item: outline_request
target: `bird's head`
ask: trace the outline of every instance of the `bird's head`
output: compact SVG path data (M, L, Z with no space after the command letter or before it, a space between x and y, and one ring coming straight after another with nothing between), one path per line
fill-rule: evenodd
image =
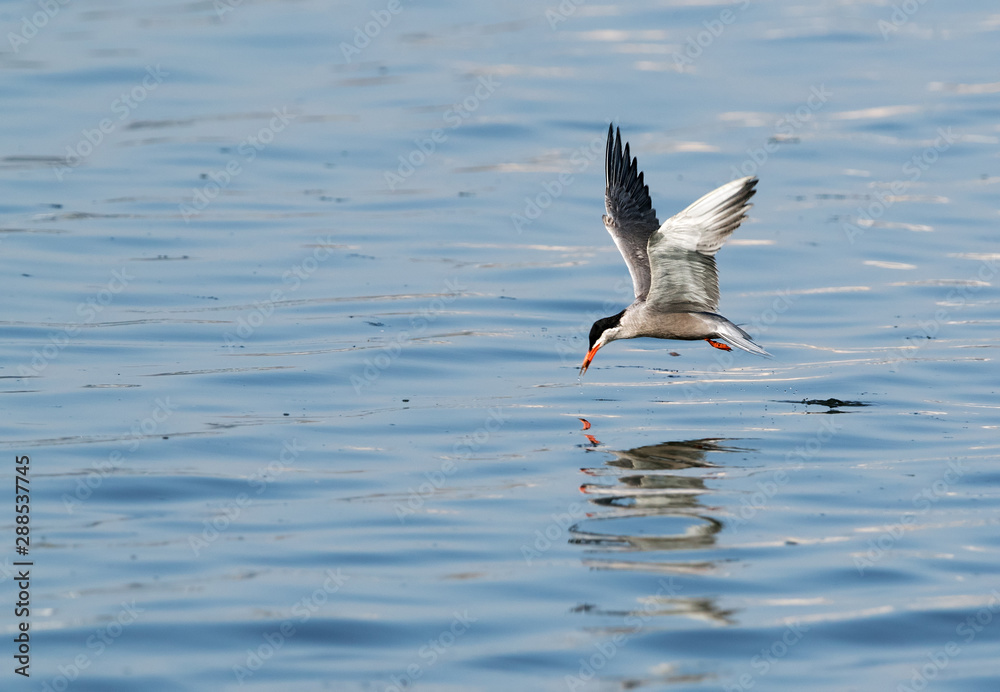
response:
M580 376L585 374L597 352L604 345L619 338L621 327L621 320L626 311L625 310L615 315L597 320L591 328L589 340L589 350L581 367Z

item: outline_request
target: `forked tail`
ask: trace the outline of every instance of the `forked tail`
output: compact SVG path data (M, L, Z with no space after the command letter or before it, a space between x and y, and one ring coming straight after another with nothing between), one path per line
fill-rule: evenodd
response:
M761 356L770 357L770 354L754 342L749 334L745 331L725 318L717 315L718 319L717 324L717 336L726 340L727 342L740 349Z

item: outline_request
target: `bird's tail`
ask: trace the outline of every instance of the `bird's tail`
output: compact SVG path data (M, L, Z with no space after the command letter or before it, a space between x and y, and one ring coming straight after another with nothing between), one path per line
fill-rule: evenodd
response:
M761 356L770 357L770 354L754 342L748 333L723 317L717 316L719 318L717 322L717 336L726 340L727 342L740 349Z

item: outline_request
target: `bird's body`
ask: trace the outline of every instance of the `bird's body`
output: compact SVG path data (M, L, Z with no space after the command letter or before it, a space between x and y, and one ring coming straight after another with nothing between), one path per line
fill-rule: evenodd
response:
M598 349L613 340L646 337L680 340L705 340L718 349L730 350L729 344L758 355L768 355L745 331L716 312L719 300L718 278L714 256L745 217L758 179L747 177L730 182L707 194L660 225L635 158L631 158L628 143L622 151L620 129L616 135L612 124L609 130L606 152L606 213L604 223L626 262L633 281L635 301L622 312L595 322L590 332L590 348L581 369L581 375L586 371Z

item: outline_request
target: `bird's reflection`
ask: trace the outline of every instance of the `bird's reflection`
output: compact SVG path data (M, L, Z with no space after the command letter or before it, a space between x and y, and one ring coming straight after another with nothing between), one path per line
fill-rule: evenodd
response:
M708 491L704 484L706 474L678 474L669 472L693 469L717 469L717 465L706 459L709 452L744 452L749 451L727 444L732 440L707 438L696 440L667 442L624 450L606 450L616 458L606 461L600 469L586 468L582 472L592 476L613 476L618 483L614 485L586 483L580 489L596 504L659 509L669 508L690 510L699 507L698 497ZM623 475L622 471L642 471Z
M589 476L602 479L613 478L614 484L592 482L584 483L580 488L594 504L631 509L654 515L668 515L672 513L700 516L707 525L696 531L685 532L691 537L715 534L722 526L721 522L705 514L706 508L701 505L700 497L709 492L704 481L718 473L719 466L708 459L708 454L748 453L756 450L735 446L736 440L721 438L709 438L681 441L672 441L625 450L604 450L600 442L591 435L586 435L591 443L587 447L588 451L601 451L615 456L600 467L584 468L580 470ZM634 511L628 516L638 516Z
M720 609L714 600L709 598L681 598L655 594L644 598L639 607L631 610L604 609L591 605L579 607L573 610L623 619L640 618L647 619L668 616L681 616L705 621L717 625L725 625L734 624L733 616L736 611Z
M659 576L658 585L633 608L626 610L588 606L588 612L614 617L641 616L646 623L663 616L679 616L703 620L718 625L733 624L733 612L719 606L712 597L685 595L675 582L674 577L705 575L718 571L720 559L700 559L698 554L714 546L724 527L719 510L708 503L712 490L705 482L724 477L723 456L734 453L750 454L756 450L739 445L739 440L716 438L670 441L623 450L606 449L586 421L582 418L588 443L582 446L588 454L595 452L610 455L601 465L580 469L590 479L579 488L598 509L571 528L570 543L585 547L584 565L590 569L635 571Z

